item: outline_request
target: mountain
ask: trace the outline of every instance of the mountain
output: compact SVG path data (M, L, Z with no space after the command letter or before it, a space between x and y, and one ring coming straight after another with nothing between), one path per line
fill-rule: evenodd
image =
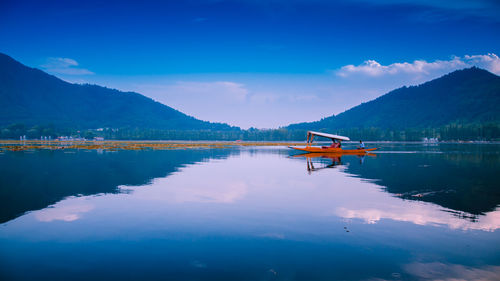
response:
M192 117L137 93L131 92L125 92L94 85L83 85L69 83L55 77L37 69L28 67L16 61L7 55L0 53L0 126L16 123L21 123L29 126L50 124L57 127L62 127L84 129L107 127L114 128L126 127L133 128L146 128L168 130L230 130L239 129L226 124L205 122Z
M436 128L454 123L469 124L486 123L490 122L499 124L500 120L500 77L482 69L474 67L468 69L458 70L436 79L417 86L403 87L392 91L374 100L361 104L335 116L331 116L315 122L293 124L288 126L287 129L324 130L334 131L339 129L360 128L368 128L372 127L396 130L404 130L410 128Z
M25 66L6 55L0 53L0 138L18 138L22 135L38 139L41 135L48 136L69 135L90 132L91 138L97 128L119 128L120 130L108 130L98 134L110 139L179 139L234 140L238 139L253 140L298 140L304 138L304 130L323 130L347 135L354 138L373 140L418 140L424 137L437 137L450 140L500 139L500 77L489 72L475 67L456 71L418 86L404 87L392 91L376 99L356 106L336 116L331 116L315 122L293 124L277 130L243 130L224 124L201 121L137 93L120 91L94 85L71 84L39 70Z

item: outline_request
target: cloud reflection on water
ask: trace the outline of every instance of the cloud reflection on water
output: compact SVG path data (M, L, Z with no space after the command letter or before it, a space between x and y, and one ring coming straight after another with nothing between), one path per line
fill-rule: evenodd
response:
M452 229L493 231L500 228L500 211L496 210L477 217L477 220L464 219L468 215L460 216L456 212L431 203L404 200L382 190L380 186L360 178L350 177L342 166L335 170L331 169L309 176L304 169L304 162L287 160L269 155L258 155L258 157L249 157L245 156L231 157L223 161L212 161L207 164L188 166L178 173L169 177L155 180L151 185L134 188L136 197L180 203L188 202L209 203L238 203L239 211L258 206L260 210L281 209L288 213L298 213L319 216L329 213L347 219L361 219L370 224L376 223L383 219L413 223L419 225L446 226Z
M79 197L70 197L65 200L61 201L54 205L44 209L33 212L36 219L42 222L62 221L69 222L75 221L81 218L83 213L86 213L94 209L94 205L88 202L85 198Z
M385 191L377 184L348 174L342 165L337 169L325 169L318 173L308 174L306 168L306 161L299 161L265 153L253 154L244 153L222 160L215 160L186 166L168 177L154 179L151 183L141 186L120 186L120 189L131 191L126 195L107 194L101 198L100 206L128 206L121 212L142 213L145 204L161 213L164 208L177 211L188 209L175 206L182 204L201 205L200 209L191 212L190 216L203 216L201 210L209 210L221 219L228 216L228 209L220 204L231 205L229 215L243 217L250 213L269 221L282 220L282 216L303 216L320 218L334 215L344 219L360 219L369 224L377 223L384 219L403 222L410 222L417 225L446 226L452 229L493 231L500 228L500 211L496 210L479 216L474 221L460 216L457 212L432 203L408 200L396 197ZM93 197L83 203L81 197L66 199L49 208L34 213L37 220L46 222L56 220L71 221L78 220L82 214L93 209ZM350 165L362 165L353 161ZM203 207L204 203L212 205ZM238 223L245 224L243 219Z
M500 228L500 211L494 211L479 217L477 221L471 221L452 214L455 212L444 212L446 209L430 203L406 201L400 205L382 206L375 208L368 207L357 209L350 209L343 207L338 208L335 212L335 214L342 217L351 219L355 218L364 220L366 223L373 224L378 222L383 219L389 219L397 221L410 222L419 225L445 225L452 229L493 231Z
M405 271L421 280L438 280L449 281L474 280L481 281L498 280L500 275L500 266L485 266L476 268L455 264L449 264L437 262L427 263L422 263L416 262L404 266Z

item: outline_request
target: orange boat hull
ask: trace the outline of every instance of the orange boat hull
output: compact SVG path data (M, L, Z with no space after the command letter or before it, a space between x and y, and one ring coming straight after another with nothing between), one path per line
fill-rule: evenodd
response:
M325 148L313 146L299 147L293 146L288 147L296 150L308 152L313 153L328 153L349 154L364 154L368 152L376 150L378 148L357 149L345 150L341 148Z
M357 153L359 154L349 153L345 154L336 152L331 153L333 152L327 153L329 152L323 153L318 153L304 153L293 155L290 157L297 158L303 157L308 158L331 158L329 159L339 158L346 155L361 156L368 156L375 157L376 155L377 154L367 152L365 153Z

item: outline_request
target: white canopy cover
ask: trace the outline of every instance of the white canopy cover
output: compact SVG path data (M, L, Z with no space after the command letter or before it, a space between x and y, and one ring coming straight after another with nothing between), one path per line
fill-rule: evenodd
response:
M308 140L310 136L320 136L332 139L347 141L351 140L348 137L336 135L325 133L312 131L308 131Z

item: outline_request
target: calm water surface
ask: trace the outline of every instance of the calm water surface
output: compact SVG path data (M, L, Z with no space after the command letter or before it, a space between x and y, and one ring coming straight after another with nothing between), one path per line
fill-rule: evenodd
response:
M286 148L274 147L149 151L46 151L0 152L0 280L357 280L425 280L461 278L467 280L500 280L500 186L498 182L500 167L500 145L445 144L435 145L409 144L377 144L380 153L370 156L298 156Z

